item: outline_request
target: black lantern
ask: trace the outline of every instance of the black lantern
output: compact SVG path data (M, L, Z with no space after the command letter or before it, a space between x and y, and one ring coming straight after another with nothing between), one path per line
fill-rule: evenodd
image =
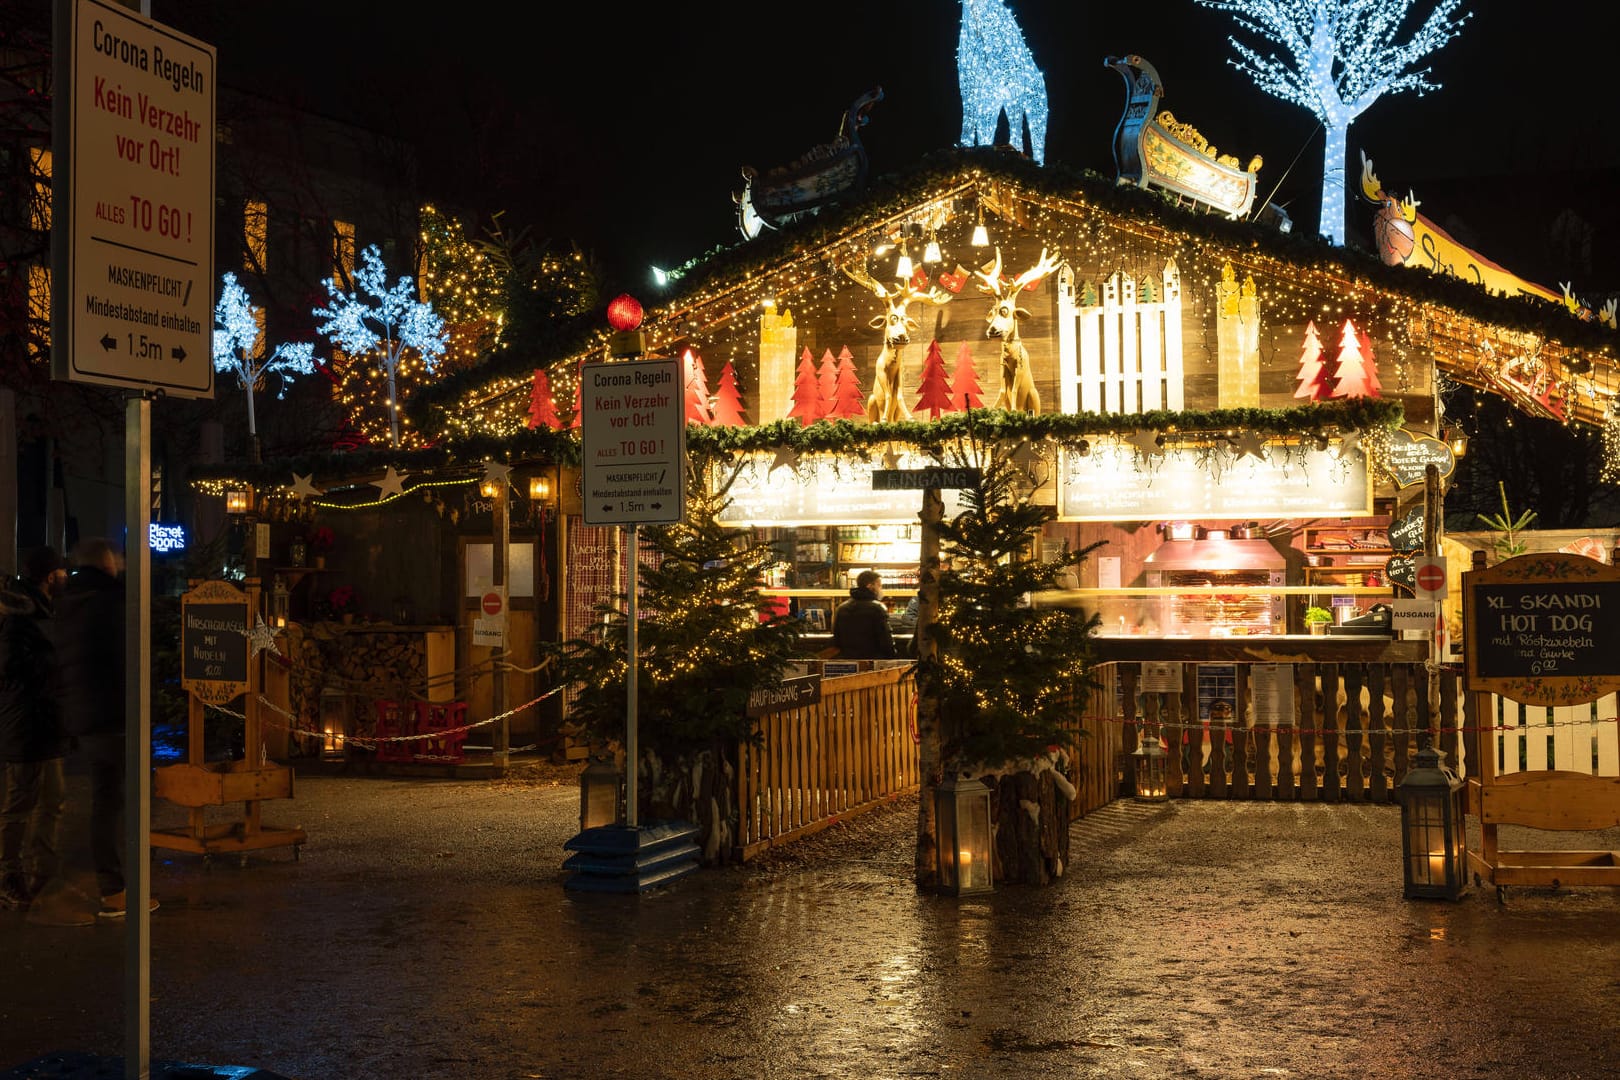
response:
M617 824L621 819L620 811L623 795L623 783L619 770L611 761L598 760L589 764L580 774L580 827L582 832L588 829Z
M1401 806L1404 896L1408 898L1459 899L1464 883L1465 834L1462 780L1444 764L1444 753L1427 745L1417 752L1414 766L1397 785Z
M1132 755L1134 775L1135 799L1144 802L1164 802L1168 800L1167 764L1168 756L1160 741L1156 731L1150 730L1149 725L1143 725L1138 734L1139 745Z
M939 890L944 893L958 895L991 891L993 887L989 789L979 779L959 779L954 773L949 773L934 790L937 839L937 880Z

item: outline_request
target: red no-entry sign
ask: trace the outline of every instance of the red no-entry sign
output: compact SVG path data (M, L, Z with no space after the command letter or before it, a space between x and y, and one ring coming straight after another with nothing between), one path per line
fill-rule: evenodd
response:
M1421 556L1414 559L1414 592L1418 598L1434 600L1443 599L1447 592L1447 572L1446 561L1443 557Z
M488 591L481 597L481 607L484 615L495 616L502 614L504 606L502 594L497 591Z

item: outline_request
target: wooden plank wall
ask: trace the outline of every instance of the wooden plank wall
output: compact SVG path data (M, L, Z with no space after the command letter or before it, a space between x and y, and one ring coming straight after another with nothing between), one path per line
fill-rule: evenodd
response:
M1439 717L1433 716L1426 670L1419 664L1294 664L1296 715L1293 725L1256 724L1249 701L1247 665L1237 664L1235 715L1228 723L1197 715L1199 664L1184 664L1181 692L1144 694L1138 690L1138 665L1121 662L1118 680L1122 690L1118 721L1125 730L1124 753L1134 752L1140 730L1158 730L1168 751L1168 789L1171 797L1246 800L1395 803L1395 790L1417 748L1419 731L1440 728L1436 745L1446 753L1447 764L1467 774L1458 731L1463 725L1456 673L1441 673Z

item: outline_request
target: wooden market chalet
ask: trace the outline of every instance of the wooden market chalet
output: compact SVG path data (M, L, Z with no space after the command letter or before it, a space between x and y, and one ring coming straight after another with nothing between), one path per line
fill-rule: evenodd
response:
M1390 799L1407 762L1412 725L1461 728L1461 693L1452 677L1434 717L1426 691L1429 642L1389 627L1388 600L1410 594L1412 555L1422 553L1426 463L1448 476L1455 462L1436 397L1441 378L1505 397L1523 412L1571 424L1611 424L1619 382L1612 315L1501 273L1484 286L1407 261L1413 235L1445 234L1384 192L1368 162L1362 187L1385 259L1251 221L1255 168L1215 154L1190 126L1158 112L1155 92L1149 106L1120 128L1120 178L1042 166L1004 148L937 152L906 172L863 178L831 194L814 184L814 154L775 177L800 187L800 206L757 171L738 203L745 243L692 264L645 311L645 355L683 360L689 443L746 460L726 520L765 532L783 554L766 591L794 604L812 631L822 630L860 569L878 569L897 617L918 586L919 491L878 489L873 472L954 465L969 435L1018 455L1029 473L1028 498L1054 506L1040 547L1102 543L1070 588L1036 602L1079 603L1103 616L1097 651L1106 684L1077 811L1113 799L1139 721L1186 740L1170 764L1172 790L1195 796ZM331 686L404 657L412 686L483 717L546 696L549 686L520 659L539 641L575 637L630 572L621 529L582 523L574 410L581 364L608 359L609 329L596 318L566 328L547 356L516 346L420 391L408 406L434 450L365 457L312 481L329 503L351 492L355 509L313 515L411 549L440 572L397 571L386 589L410 592L394 619L340 628L310 620L313 569L289 566L292 622L305 624L289 651L318 663L322 639L346 638L350 665ZM341 735L374 732L372 705L307 688L289 690L289 709L321 737L288 753L331 754ZM1283 662L1307 712L1242 745L1220 735L1222 720L1252 731L1259 699L1247 665ZM478 668L492 651L473 642L479 602L505 547L509 616L503 650L517 661L503 681ZM561 699L512 714L504 744L573 748ZM236 471L266 504L300 505L291 482L322 464L297 462ZM1143 692L1153 664L1182 664L1180 697ZM768 843L794 826L756 820L738 847ZM475 493L492 468L512 485L500 500ZM385 466L405 478L396 499L375 499ZM404 651L385 661L357 646L363 637ZM1134 56L1119 63L1134 94L1145 70ZM897 791L916 778L901 762L885 774ZM1307 610L1328 611L1331 633L1312 633ZM278 525L271 564L281 564L289 528ZM1371 719L1388 736L1345 733ZM1446 622L1460 634L1455 587Z

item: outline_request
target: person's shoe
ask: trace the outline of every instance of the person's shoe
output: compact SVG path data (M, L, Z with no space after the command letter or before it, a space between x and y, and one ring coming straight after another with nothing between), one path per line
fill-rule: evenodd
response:
M32 897L20 873L9 873L0 880L0 908L16 909L27 908Z
M111 919L123 918L126 914L126 894L124 890L101 898L101 908L98 913L98 918ZM158 910L159 902L154 898L149 898L149 911Z

